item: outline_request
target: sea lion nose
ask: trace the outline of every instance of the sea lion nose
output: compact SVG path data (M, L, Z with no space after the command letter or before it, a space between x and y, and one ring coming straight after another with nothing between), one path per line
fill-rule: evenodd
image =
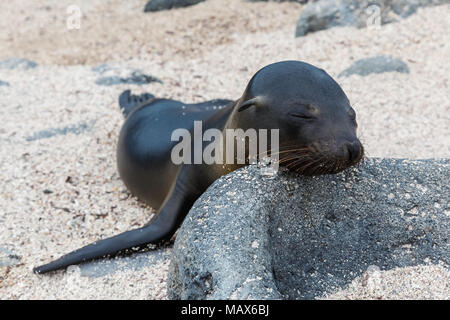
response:
M357 140L351 142L349 141L345 142L343 145L344 153L345 157L348 162L353 163L357 162L360 158L361 157L362 149L361 143Z

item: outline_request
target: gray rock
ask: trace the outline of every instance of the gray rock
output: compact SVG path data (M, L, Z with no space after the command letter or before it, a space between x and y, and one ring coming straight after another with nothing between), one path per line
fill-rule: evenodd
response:
M19 58L11 58L0 61L0 69L19 69L26 70L37 67L37 63L33 61L27 59Z
M314 177L306 177L287 172L280 172L272 178L265 176L254 166L241 169L219 179L198 199L181 226L174 246L168 281L168 293L170 299L245 299L249 298L262 299L272 298L311 299L344 287L370 267L384 270L427 263L449 263L449 168L450 160L367 159L359 168L351 168L339 174Z
M60 128L53 128L36 132L35 133L31 135L26 137L26 141L33 141L37 140L50 138L54 136L61 135L65 135L69 133L80 134L90 129L94 123L96 121L94 121L90 124L88 124L84 122L79 124L73 125Z
M9 86L9 83L7 82L1 81L0 79L0 86Z
M355 74L366 76L373 73L396 72L405 73L409 73L409 69L407 64L401 60L390 56L383 56L382 55L373 57L361 59L356 61L349 67L340 73L337 77L346 77Z
M394 13L402 18L405 18L416 12L419 7L423 7L430 6L445 4L450 4L450 0L390 0L389 3Z
M171 253L171 249L163 248L160 248L151 250L144 253L140 253L125 257L120 257L116 259L107 259L97 260L80 265L81 276L93 277L94 278L101 277L121 271L137 271L154 265L160 261L169 258Z
M170 9L175 8L187 7L204 1L206 0L149 0L144 8L144 12L151 12Z
M381 25L397 21L402 18L405 18L416 12L418 7L450 3L450 0L320 0L310 3L304 7L298 20L296 30L296 37L303 36L308 33L326 29L338 26L353 26L358 28L362 28L374 25Z
M162 83L162 81L153 76L144 74L139 71L134 71L129 77L111 76L102 77L97 79L96 82L97 85L109 86L123 84L129 84L142 85L147 84L153 82L157 82Z
M0 247L0 267L5 267L18 265L22 264L21 259L21 257L15 254L11 251L6 248L2 247Z

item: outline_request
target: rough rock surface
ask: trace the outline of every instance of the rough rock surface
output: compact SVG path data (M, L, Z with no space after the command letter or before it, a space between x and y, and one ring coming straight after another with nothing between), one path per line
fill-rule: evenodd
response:
M311 299L339 290L369 270L390 270L395 268L431 264L443 264L448 268L449 258L448 246L449 214L448 194L449 160L411 160L370 158L358 168L351 168L340 174L317 177L305 177L282 171L273 177L262 176L257 167L245 168L223 177L212 185L194 205L178 233L169 270L168 293L170 298L205 299L255 298L260 299L272 298Z
M366 76L370 74L377 73L392 72L409 73L409 69L407 64L401 60L397 58L393 58L392 56L380 55L374 57L366 58L355 61L352 65L340 73L338 77L346 77L355 74Z
M144 12L151 12L155 11L166 10L174 8L178 8L190 6L204 1L206 0L150 0L146 5L144 9Z
M419 7L424 6L436 5L450 3L450 0L353 0L320 0L309 4L303 9L297 23L296 32L296 37L303 36L308 33L326 29L338 26L352 26L360 28L368 27L372 26L376 27L380 25L397 21L402 18L405 18L416 12Z

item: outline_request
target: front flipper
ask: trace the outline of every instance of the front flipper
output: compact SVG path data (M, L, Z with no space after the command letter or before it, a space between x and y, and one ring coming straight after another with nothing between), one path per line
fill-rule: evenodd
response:
M143 227L125 232L107 239L98 241L67 254L56 260L50 263L33 269L35 273L41 274L67 267L67 266L115 254L123 250L138 247L142 247L148 244L156 244L162 241L170 239L181 223L198 196L192 194L192 190L186 190L178 179L177 184L171 194L165 202L161 210L153 221Z

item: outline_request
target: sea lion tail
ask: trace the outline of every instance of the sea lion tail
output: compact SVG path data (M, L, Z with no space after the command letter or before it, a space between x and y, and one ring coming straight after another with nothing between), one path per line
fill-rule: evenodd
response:
M130 90L125 90L119 97L119 105L125 117L126 117L136 108L144 104L148 104L149 103L155 99L155 96L149 93L145 93L138 95L132 95Z
M125 232L107 239L97 241L79 249L71 252L54 261L44 265L34 268L33 271L38 274L42 274L64 268L71 265L115 254L126 249L141 247L151 243L157 243L167 239L168 234L162 234L155 225L149 224L143 227Z

